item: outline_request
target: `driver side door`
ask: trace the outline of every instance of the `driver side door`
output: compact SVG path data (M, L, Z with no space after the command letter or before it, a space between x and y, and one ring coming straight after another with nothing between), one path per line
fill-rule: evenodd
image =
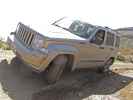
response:
M105 44L106 32L104 29L98 29L95 33L95 34L90 40L90 41L87 46L87 51L86 56L87 54L87 61L86 59L87 64L86 67L91 67L102 66L100 65L104 64L104 62L106 58L108 55L108 54L105 49L105 45L103 44Z

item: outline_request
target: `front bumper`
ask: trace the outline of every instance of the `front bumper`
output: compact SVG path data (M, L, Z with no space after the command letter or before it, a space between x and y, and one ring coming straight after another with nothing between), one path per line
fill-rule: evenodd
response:
M36 50L32 48L28 48L23 45L19 40L16 39L14 35L10 35L7 40L7 42L10 47L16 55L17 56L23 61L35 70L38 71L40 71L40 66L46 58L47 57L47 53L46 52L42 52L38 50Z

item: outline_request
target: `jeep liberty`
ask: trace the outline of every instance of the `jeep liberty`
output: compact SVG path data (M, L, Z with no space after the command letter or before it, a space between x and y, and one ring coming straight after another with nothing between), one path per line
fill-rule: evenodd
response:
M120 37L116 32L109 28L94 25L78 20L69 20L66 18L61 18L50 25L50 27L46 32L42 33L40 33L29 27L25 25L20 22L14 32L11 32L11 34L8 38L7 42L16 55L17 59L20 59L34 70L38 72L46 72L46 77L49 83L53 83L60 79L61 76L65 68L68 67L72 70L84 68L95 68L103 72L109 70L110 65L112 65L118 51L119 46L120 42Z

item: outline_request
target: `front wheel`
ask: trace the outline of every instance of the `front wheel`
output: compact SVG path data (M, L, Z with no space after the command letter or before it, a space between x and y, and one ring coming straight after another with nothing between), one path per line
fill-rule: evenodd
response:
M21 58L18 58L17 56L15 57L11 60L11 65L14 66L18 66L22 63L20 59Z
M63 55L59 55L61 56L56 57L49 67L50 67L48 70L47 74L46 72L46 78L49 84L50 82L50 84L54 83L59 80L63 72L68 60L67 57L68 56Z
M98 72L103 73L108 72L110 70L110 66L113 64L114 60L112 59L111 59L107 60L107 61L103 67L99 67L98 70Z

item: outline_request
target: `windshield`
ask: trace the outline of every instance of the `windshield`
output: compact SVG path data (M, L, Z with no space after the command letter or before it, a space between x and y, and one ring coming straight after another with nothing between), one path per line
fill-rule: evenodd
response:
M51 25L54 25L68 31L74 34L83 38L84 38L88 39L94 31L96 28L96 27L92 25L85 22L84 22L77 20L72 20L65 18L62 19L57 21L56 21Z

